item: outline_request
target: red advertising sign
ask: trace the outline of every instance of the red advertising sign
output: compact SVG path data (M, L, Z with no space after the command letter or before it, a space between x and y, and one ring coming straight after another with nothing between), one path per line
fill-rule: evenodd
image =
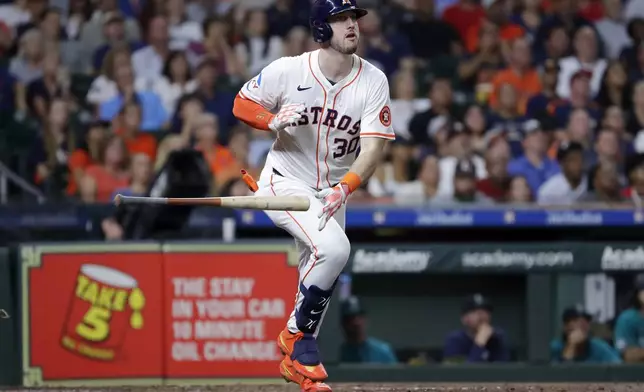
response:
M276 338L285 325L294 304L298 270L289 265L287 252L268 252L257 246L256 252L251 249L225 253L166 253L165 258L165 325L166 374L167 378L194 377L222 378L231 377L276 377L279 363L282 357L276 345Z
M23 309L25 322L23 328L23 356L24 384L28 386L81 380L87 386L107 379L124 385L135 379L139 382L158 382L170 378L278 378L277 368L281 358L275 340L286 322L294 304L297 273L289 247L280 245L191 245L129 244L115 245L51 246L22 247Z
M162 255L157 251L136 251L130 246L130 251L114 252L118 246L111 249L62 247L51 248L52 252L48 252L46 248L35 248L24 261L23 279L28 318L28 322L23 332L26 336L25 359L26 373L37 371L41 380L155 378L162 377L162 307L161 303Z

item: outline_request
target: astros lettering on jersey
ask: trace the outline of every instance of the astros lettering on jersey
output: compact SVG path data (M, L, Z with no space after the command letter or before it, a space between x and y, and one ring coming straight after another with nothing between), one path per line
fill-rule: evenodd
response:
M353 67L348 76L333 85L321 72L318 60L319 50L292 57L285 57L271 63L258 75L245 84L238 94L244 99L251 100L274 113L285 104L302 104L306 107L298 123L279 132L267 158L267 165L274 168L287 177L298 179L315 189L331 187L340 181L358 155L360 138L373 137L395 140L390 109L389 84L383 72L357 55L353 55Z

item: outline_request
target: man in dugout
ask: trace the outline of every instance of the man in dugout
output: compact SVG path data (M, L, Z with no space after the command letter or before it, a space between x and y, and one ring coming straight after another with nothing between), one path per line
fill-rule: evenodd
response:
M461 321L463 328L452 332L447 337L444 344L443 363L473 363L496 362L506 362L510 360L510 355L505 334L502 330L492 325L492 304L479 293L467 298L462 307Z
M644 363L644 274L640 274L636 276L631 303L631 307L623 311L617 318L614 329L614 335L615 347L621 354L625 362L630 363Z

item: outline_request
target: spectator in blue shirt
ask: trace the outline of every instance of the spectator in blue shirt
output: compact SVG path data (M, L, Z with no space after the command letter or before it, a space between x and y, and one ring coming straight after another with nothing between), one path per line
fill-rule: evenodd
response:
M550 346L551 356L551 361L555 363L569 363L574 362L604 364L621 363L621 360L617 352L606 342L600 339L592 337L590 333L590 323L593 317L582 308L578 306L565 309L562 316L563 326L563 332L561 337L552 341Z
M508 173L512 176L521 176L526 179L531 189L532 193L536 195L541 185L551 177L560 172L559 165L547 156L547 150L546 137L541 127L540 123L536 120L530 120L525 125L523 131L524 135L522 143L524 155L511 161L508 166Z
M159 130L165 127L168 120L169 116L164 107L162 100L158 95L151 91L144 91L136 92L134 88L134 77L132 67L128 65L121 65L115 72L115 79L119 92L117 96L101 104L99 108L99 116L102 121L110 121L119 114L125 102L131 100L136 100L140 103L142 110L141 130L146 131L152 131Z
M219 142L226 145L232 127L238 123L232 112L234 99L234 95L217 89L218 74L215 61L206 57L199 64L196 69L196 76L197 88L196 93L202 97L205 111L210 113L216 115L219 120L220 129Z
M558 80L558 74L560 70L558 63L553 59L547 59L544 63L543 68L543 72L541 80L542 84L542 90L540 93L533 96L528 100L526 110L526 117L540 119L551 115L554 111L556 107L564 102L556 93L556 88Z
M341 346L340 361L346 363L362 363L393 364L397 363L397 359L392 349L388 343L368 336L366 330L366 313L357 297L351 296L342 302L341 306L342 320L342 326L345 336L345 340Z
M493 308L490 302L479 293L467 298L463 306L461 320L463 328L452 332L448 335L445 341L443 355L443 361L447 363L457 363L506 362L510 360L510 354L505 335L501 329L492 326L491 321Z

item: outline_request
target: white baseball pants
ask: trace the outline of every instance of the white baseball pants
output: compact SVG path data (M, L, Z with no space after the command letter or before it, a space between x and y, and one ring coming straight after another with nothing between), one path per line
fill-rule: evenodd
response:
M300 331L317 335L336 281L346 264L350 254L350 243L344 231L345 223L345 205L340 208L322 231L318 230L319 221L318 214L322 209L322 202L315 197L316 190L297 180L286 178L277 174L268 165L264 169L258 182L259 189L255 194L259 196L305 196L310 199L311 205L308 211L265 211L269 218L279 227L287 231L295 240L299 255L299 282L295 305L287 324L289 330L294 333Z

